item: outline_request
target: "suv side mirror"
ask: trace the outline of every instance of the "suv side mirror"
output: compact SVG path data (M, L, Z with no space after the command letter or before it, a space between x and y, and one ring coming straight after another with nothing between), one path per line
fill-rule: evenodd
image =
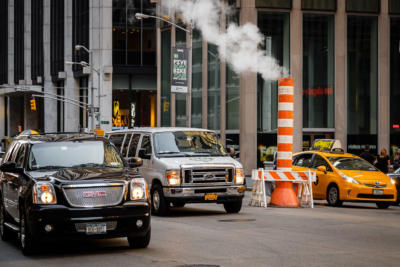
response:
M317 170L325 173L327 172L327 170L326 166L321 166L323 165L319 166L318 165Z
M18 168L15 162L6 162L0 166L0 171L4 172L17 173L21 173L23 172L23 168Z
M143 165L143 162L141 158L131 157L132 158L128 158L127 162L129 167L131 168L135 168L140 167Z
M150 159L151 157L151 155L147 154L146 153L146 149L143 149L143 148L139 150L139 154L138 154L141 159Z

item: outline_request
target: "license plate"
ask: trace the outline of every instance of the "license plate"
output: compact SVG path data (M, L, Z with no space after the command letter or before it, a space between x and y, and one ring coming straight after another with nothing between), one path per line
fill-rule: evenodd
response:
M107 232L107 228L106 223L99 223L97 224L86 224L86 234L90 235L95 234L105 234Z
M206 194L205 196L205 200L217 200L218 196L217 194Z
M383 189L373 189L373 195L383 195L384 192Z

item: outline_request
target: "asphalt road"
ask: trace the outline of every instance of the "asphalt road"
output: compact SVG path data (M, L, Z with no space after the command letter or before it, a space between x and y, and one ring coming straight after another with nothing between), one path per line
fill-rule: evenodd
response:
M26 257L21 254L16 242L0 242L0 266L85 266L247 266L396 266L400 266L400 207L391 207L386 210L377 210L373 204L346 204L341 208L328 207L323 202L316 205L314 209L304 208L295 209L247 207L248 195L247 194L242 211L235 215L225 214L222 206L213 204L193 204L184 208L174 209L170 217L152 217L152 237L150 245L147 249L132 250L128 248L126 239L120 239L59 243L55 243L45 247L40 255Z

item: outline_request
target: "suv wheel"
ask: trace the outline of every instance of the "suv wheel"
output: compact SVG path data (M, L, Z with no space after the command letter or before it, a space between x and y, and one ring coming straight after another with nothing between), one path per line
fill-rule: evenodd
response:
M390 203L388 202L377 202L376 204L379 209L387 209L390 205Z
M26 215L24 211L20 211L20 244L22 251L24 255L29 255L33 254L36 250L37 248L37 244L31 232L27 223Z
M151 195L152 201L152 210L153 214L161 216L164 216L168 214L169 210L169 202L168 204L163 194L163 191L161 185L157 184L153 186Z
M337 186L333 184L334 185L330 185L327 191L327 201L329 205L333 206L338 207L342 205L343 201L340 200L339 195L339 190Z
M151 236L151 227L146 234L145 236L135 237L127 237L130 249L131 248L145 248L149 245Z
M12 230L5 226L6 218L6 213L3 202L1 200L0 205L0 234L3 241L7 241L10 240L13 234Z
M237 213L241 210L242 204L242 200L238 200L238 201L231 202L227 202L223 204L224 206L225 211L228 213Z

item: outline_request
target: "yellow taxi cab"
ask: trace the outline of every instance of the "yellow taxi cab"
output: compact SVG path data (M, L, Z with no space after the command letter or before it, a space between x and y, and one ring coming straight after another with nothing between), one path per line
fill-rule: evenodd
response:
M388 208L391 203L396 201L397 196L395 182L385 174L363 159L352 154L344 153L340 146L340 142L336 140L319 139L314 141L313 145L310 151L306 151L294 154L293 159L293 171L315 171L317 178L312 187L314 199L326 199L329 205L336 206L341 206L344 201L353 202L375 202L378 208Z

